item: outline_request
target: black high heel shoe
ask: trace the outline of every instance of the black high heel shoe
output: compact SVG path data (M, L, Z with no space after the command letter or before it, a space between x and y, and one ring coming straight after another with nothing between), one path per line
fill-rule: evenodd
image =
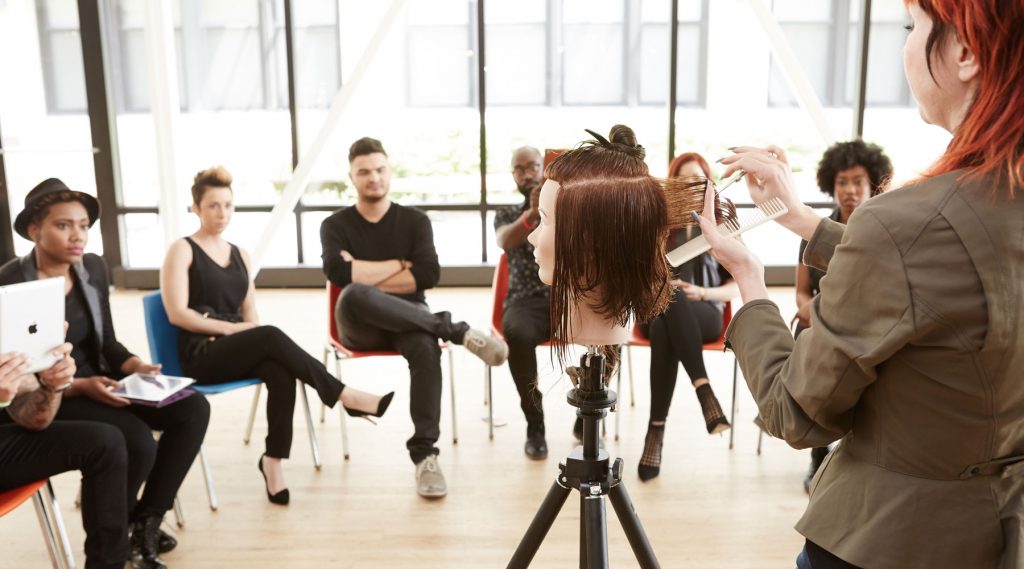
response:
M278 505L288 505L290 497L289 489L286 488L274 494L270 494L269 489L266 490L268 499L271 503ZM266 475L262 467L264 455L263 454L260 458L258 462L258 468L265 481L265 487L268 483Z
M388 408L394 396L394 392L389 392L380 399L375 413L370 413L365 411L353 409L342 405L345 411L350 417L361 418L365 419L374 424L376 423L370 419L370 417L381 418Z

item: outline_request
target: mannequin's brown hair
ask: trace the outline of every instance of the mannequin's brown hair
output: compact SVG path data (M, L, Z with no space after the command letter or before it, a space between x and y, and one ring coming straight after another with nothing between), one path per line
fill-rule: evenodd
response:
M661 183L651 176L643 159L644 151L629 126L615 125L607 139L591 131L593 138L560 156L545 169L545 177L560 184L555 210L555 258L551 294L551 331L559 357L563 361L570 338L570 309L584 301L597 313L618 325L625 325L632 317L640 321L648 321L665 310L671 297L668 266L665 256L665 242L668 231L667 207Z

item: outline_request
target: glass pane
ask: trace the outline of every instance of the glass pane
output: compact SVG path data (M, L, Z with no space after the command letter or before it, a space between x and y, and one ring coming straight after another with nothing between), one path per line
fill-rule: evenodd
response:
M906 32L900 25L886 24L873 24L869 40L867 95L867 104L890 105L906 104L909 92L904 73L902 61L902 50L906 37ZM849 103L853 101L860 46L860 39L857 26L851 26L846 73L846 87L845 100Z
M163 247L164 235L158 214L124 214L123 219L124 237L127 256L124 263L133 268L159 268L163 263L165 247ZM182 235L194 232L195 228L190 231ZM197 226L195 222L191 224Z
M567 24L621 23L624 18L624 0L563 0L563 22Z
M337 0L302 0L292 3L294 22L295 27L318 26L336 26L337 20Z
M72 189L96 195L90 124L85 109L84 84L80 44L76 31L70 32L72 39L67 41L65 54L56 68L54 59L44 59L49 45L41 35L36 2L8 2L0 10L3 30L0 34L0 76L8 79L0 97L0 120L7 184L4 188L12 221L22 209L26 194L42 180L52 177L60 178ZM77 27L77 4L73 1L48 1L45 6L51 15L57 15L60 25ZM47 92L55 86L43 77L59 75L64 89L80 94L68 101L67 92L61 95L68 109L48 108ZM86 252L103 253L99 222L93 226ZM14 234L15 252L22 256L32 249L32 243Z
M829 26L802 24L800 25L786 25L782 26L803 71L821 102L827 107L830 103L828 96L829 58ZM796 99L789 87L784 71L776 59L772 57L770 74L771 80L769 92L769 102L774 106L796 105Z
M624 86L625 80L623 55L623 26L603 24L581 24L564 27L563 72L563 101L567 104L612 104L624 102ZM601 73L595 73L595 69L600 69Z
M207 29L205 36L207 50L206 57L202 62L206 70L201 76L201 91L200 100L203 108L215 110L224 109L254 109L264 106L263 77L260 40L258 29Z
M486 30L487 52L486 76L487 80L487 105L520 105L545 104L547 100L547 79L545 27L542 23L532 25L488 25Z
M320 239L320 227L324 219L330 216L333 212L308 212L302 214L302 221L303 265L308 266L322 267L321 255L322 251Z
M43 62L49 69L51 82L49 86L51 89L50 96L55 111L70 112L84 112L87 106L86 99L80 34L76 31L56 31L47 33L49 58Z
M669 62L669 45L670 39L666 25L648 24L643 26L641 35L640 76L640 104L663 104L667 98L670 78L667 69ZM680 104L699 105L702 87L700 80L700 67L702 56L699 25L680 24L677 65L677 100Z
M874 1L871 6L871 21L873 24L883 22L896 22L903 23L910 20L903 2L882 2ZM850 0L849 17L851 22L860 22L860 13L862 9L860 0Z
M802 0L772 0L772 10L780 22L829 22L832 17L832 0L816 0L812 1Z
M427 211L432 224L434 236L434 243L438 253L440 265L479 265L482 259L481 250L481 217L479 212Z
M522 0L515 2L488 0L485 5L485 21L486 25L497 24L512 24L542 22L546 20L547 0Z
M336 27L298 28L295 32L295 69L297 104L303 108L328 108L339 88L341 83L337 32ZM280 82L281 87L288 88L286 79ZM287 94L280 99L287 106ZM282 63L286 63L282 57Z
M236 212L233 216L230 225L224 233L225 238L231 242L245 249L251 253L264 233L270 221L271 213L242 213ZM275 238L271 243L263 260L263 266L295 266L297 261L297 247L295 221L295 216L287 216L283 222ZM195 216L189 215L183 224L185 228L185 234L195 231L198 227Z
M75 0L44 0L43 4L46 15L46 21L48 29L72 28L77 29L79 26L79 21L77 8L77 4Z
M421 25L453 25L458 24L465 25L469 23L469 19L471 7L478 0L413 0L409 3L408 14L410 24Z
M469 74L473 59L473 52L469 47L466 27L439 26L437 27L417 27L409 29L409 54L408 65L410 83L409 100L411 106L462 106L470 104Z
M199 0L202 23L206 27L221 26L259 27L259 9L261 2L252 0L241 2L237 0Z

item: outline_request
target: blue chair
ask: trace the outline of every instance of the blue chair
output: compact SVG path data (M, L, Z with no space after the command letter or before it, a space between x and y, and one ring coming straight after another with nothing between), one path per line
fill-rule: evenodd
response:
M144 316L151 356L154 363L162 364L162 373L175 376L183 376L178 349L178 337L181 330L170 322L162 302L162 294L157 291L143 297ZM252 386L256 387L243 442L249 445L263 382L256 378L252 378L210 385L193 385L194 390L205 395L210 396ZM304 385L298 383L303 400L305 415L315 467L319 471L322 466L317 440L310 412L308 398ZM200 448L200 458L211 510L217 510L218 506L211 473L205 455L204 448Z

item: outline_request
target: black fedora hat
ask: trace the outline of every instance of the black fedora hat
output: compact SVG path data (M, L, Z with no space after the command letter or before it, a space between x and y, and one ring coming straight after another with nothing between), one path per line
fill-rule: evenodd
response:
M48 195L66 191L73 193L85 207L89 216L89 223L90 227L96 222L100 213L100 204L96 198L88 194L72 190L60 180L55 178L50 178L41 182L27 194L24 203L24 208L16 217L13 226L17 234L31 241L28 231L28 227L41 200Z

